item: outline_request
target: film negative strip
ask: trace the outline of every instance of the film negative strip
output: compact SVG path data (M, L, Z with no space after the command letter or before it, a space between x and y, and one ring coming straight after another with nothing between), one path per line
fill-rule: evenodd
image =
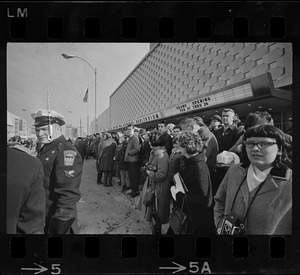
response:
M203 108L203 114L210 115L215 106L227 107L226 100L221 104L216 101L230 96L229 91L243 87L245 95L240 101L258 107L261 102L273 104L278 107L273 116L276 126L286 130L289 114L298 125L299 112L297 93L298 89L300 20L298 14L300 6L297 2L166 2L162 1L144 2L131 2L67 3L49 2L37 3L23 2L0 2L1 83L2 127L7 129L7 135L17 128L20 137L24 131L21 120L27 108L51 110L48 90L57 90L56 99L51 95L51 103L58 108L59 101L63 102L64 115L70 120L76 115L77 130L81 136L101 132L96 127L97 119L106 124L105 131L123 129L137 119L136 125L148 125L161 119L188 116L191 108ZM78 201L79 234L8 234L9 214L8 181L10 177L6 142L1 142L1 200L0 271L4 274L58 274L163 273L167 274L218 273L298 273L300 269L299 235L298 148L298 132L293 131L293 161L292 211L292 231L288 233L232 235L217 235L210 232L196 235L179 235L169 234L162 228L160 234L149 234L148 225L139 209L137 198L126 191L122 193L118 182L114 182L113 187L104 187L96 184L97 172L94 159L85 160L83 175L86 185L80 187L85 196ZM97 70L84 57L85 45L98 45L99 51L94 47L85 48L94 59L102 54L100 45L107 45L112 48L115 43L125 45L148 44L150 51L136 52L136 63L122 75L105 99L103 95L96 99L96 89L104 93L106 82L101 75L106 69ZM74 58L81 59L82 66L89 65L94 75L86 68L76 71L74 65L68 74L63 74L62 63L52 63L51 47L55 46L61 60ZM71 90L76 85L85 92L84 103L91 99L95 88L95 100L88 106L69 108L77 98ZM159 78L154 71L163 76L158 88L163 91L175 89L175 95L162 92L153 98L142 88L144 84L155 90L149 83ZM260 87L256 76L271 73L276 86ZM293 102L284 97L282 102L270 99L276 87L277 92L293 93ZM35 80L27 80L23 62L36 67ZM125 110L120 100L131 100L135 106L129 116ZM207 80L200 88L210 95L201 99L195 87L207 76ZM126 53L114 53L119 62L114 64L129 62ZM64 179L73 179L78 170L65 169ZM142 97L146 97L163 102L160 108L148 101L145 105ZM136 76L140 81L135 82L127 76L140 66L141 70ZM268 206L273 216L278 217L278 210L271 199ZM110 107L110 123L106 123L106 106L100 102L106 100ZM183 102L178 94L187 89L196 81ZM71 154L70 159L64 159L64 166L75 167ZM165 71L171 68L168 62L177 68L171 78ZM208 47L202 50L203 59L196 59L202 44ZM123 89L127 95L119 98L112 96ZM184 67L184 59L194 62L192 68ZM146 111L135 118L139 104ZM247 96L246 85L251 86L251 102ZM220 58L223 68L213 63L214 58ZM266 216L264 220L256 221L267 226L270 216ZM243 57L240 53L248 46L249 55ZM93 117L95 108L94 126L89 124L89 116ZM64 52L68 49L77 51L77 56ZM130 92L136 89L143 91L137 96ZM97 103L103 116L97 118ZM13 167L15 174L21 173L18 165ZM276 222L281 223L283 228L288 227L283 219ZM287 198L282 199L275 204L282 206ZM18 218L25 223L26 212ZM18 201L12 201L13 206L21 208ZM75 83L76 78L87 82L80 86L80 81ZM197 104L188 99L200 98ZM152 55L150 61L145 58L151 51ZM208 76L201 71L211 69ZM109 59L104 64L109 71ZM66 91L56 85L56 81L62 85ZM73 79L61 80L65 75ZM101 83L95 83L100 74ZM244 45L235 49L233 44ZM262 91L263 97L255 98ZM219 42L222 47L214 48ZM113 81L117 74L107 81ZM14 114L12 123L10 112ZM29 207L23 202L23 208ZM41 86L46 90L40 92ZM188 70L189 76L183 72ZM28 170L35 169L31 165ZM91 193L99 195L99 199Z

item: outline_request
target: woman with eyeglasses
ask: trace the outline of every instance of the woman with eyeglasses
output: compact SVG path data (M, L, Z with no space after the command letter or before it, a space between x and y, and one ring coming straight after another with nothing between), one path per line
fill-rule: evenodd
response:
M231 166L225 176L215 196L214 217L218 234L233 234L240 233L256 235L292 234L292 171L289 167L291 162L290 155L292 148L291 142L281 130L271 125L259 125L247 129L244 135L241 159L241 163Z

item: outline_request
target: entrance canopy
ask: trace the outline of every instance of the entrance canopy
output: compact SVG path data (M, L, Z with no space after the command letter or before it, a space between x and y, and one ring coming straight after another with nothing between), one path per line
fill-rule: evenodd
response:
M213 115L217 114L221 115L223 108L232 108L241 117L246 116L249 112L253 112L259 110L279 110L292 105L292 92L289 90L281 90L274 87L272 77L270 73L265 73L265 74L249 79L243 81L206 94L180 103L136 119L132 121L110 128L109 130L119 129L125 127L129 124L132 124L142 128L149 128L154 127L157 122L164 119L167 123L179 124L185 117L201 116L204 121L208 123Z

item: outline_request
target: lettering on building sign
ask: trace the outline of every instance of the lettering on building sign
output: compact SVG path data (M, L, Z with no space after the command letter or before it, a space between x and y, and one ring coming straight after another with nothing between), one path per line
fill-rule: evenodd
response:
M161 117L160 114L161 113L157 113L149 115L143 117L136 120L135 119L135 124L141 123L144 122L153 121L151 120L159 119Z
M226 90L201 98L189 101L179 105L171 107L163 111L163 116L165 117L172 116L177 114L200 109L204 108L211 107L218 104L222 104L226 102L230 102L234 100L239 100L247 98L253 96L252 88L250 82L240 86L236 86L233 88Z
M183 112L187 111L187 104L184 104L176 106L176 109L180 111L178 112Z
M210 103L211 99L210 97L207 97L193 101L192 102L192 109L198 109L204 107L209 106L209 101Z

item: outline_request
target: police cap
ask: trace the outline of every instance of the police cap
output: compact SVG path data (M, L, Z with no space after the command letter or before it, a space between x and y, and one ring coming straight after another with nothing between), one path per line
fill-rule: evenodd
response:
M61 126L65 124L64 117L58 113L52 110L39 109L34 113L31 114L31 115L35 122L33 125L34 126L42 126L50 124L48 123L52 124L56 123Z

